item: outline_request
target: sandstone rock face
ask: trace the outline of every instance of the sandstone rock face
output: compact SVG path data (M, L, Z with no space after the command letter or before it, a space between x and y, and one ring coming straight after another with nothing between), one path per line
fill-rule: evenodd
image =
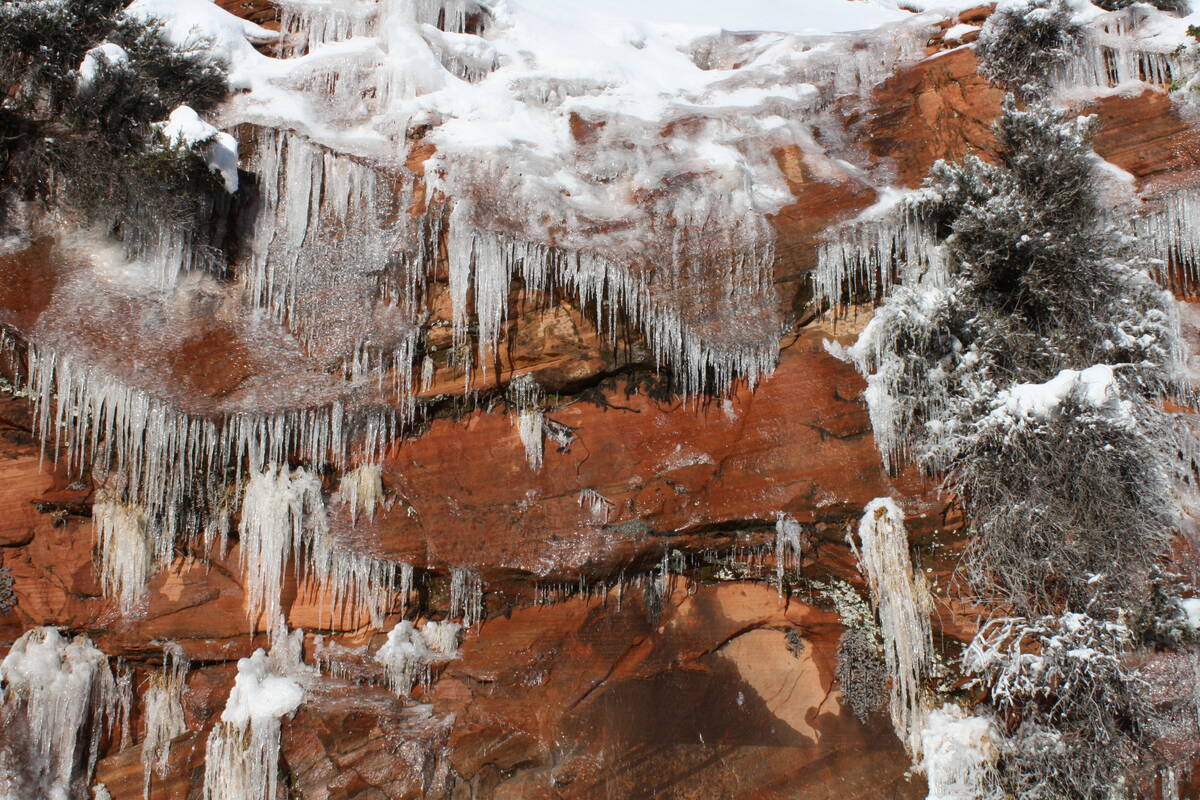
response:
M484 587L485 619L466 632L459 657L442 666L405 702L392 695L373 656L385 637L364 615L335 611L325 590L288 572L282 600L289 628L304 629L307 661L318 662L336 647L339 668L310 681L305 704L283 724L280 796L320 800L407 798L789 798L920 798L926 791L882 712L861 722L852 715L834 675L841 623L822 587L837 579L861 586L844 534L869 500L882 495L904 498L912 541L936 585L953 581L956 517L953 503L913 473L885 474L872 439L858 375L826 352L824 339L851 340L870 312L834 323L816 318L808 301L816 244L824 231L877 200L872 181L822 179L797 148L774 153L795 200L772 219L778 239L775 280L782 311L792 321L773 377L724 398L685 398L666 392L637 336L614 346L570 300L512 292L503 350L490 372L469 379L485 399L517 373L532 373L551 394L545 416L573 436L560 447L548 439L543 469L529 469L514 414L442 401L419 434L391 449L381 468L386 507L352 523L344 509L333 515L334 534L379 557L415 567L414 590L387 609L386 630L404 617L447 618L452 569L475 569ZM237 541L224 554L182 541L134 614L123 617L102 591L94 563L93 486L35 437L27 401L8 392L0 403L0 577L11 576L12 602L0 591L0 653L31 626L52 625L83 633L133 671L134 705L128 728L105 735L95 779L117 800L141 797L144 685L161 663L164 642L178 642L193 663L183 700L187 731L174 740L167 771L150 782L150 800L194 800L200 797L206 740L226 701L238 660L266 642L264 624L247 622ZM978 77L972 50L934 37L930 50L944 53L897 74L876 91L868 108L838 108L841 146L866 175L917 186L935 159L988 153L1001 94ZM282 381L302 381L318 394L331 367L308 353L300 376L288 341L253 351L232 315L205 309L171 309L190 321L186 334L152 348L153 363L124 364L123 370L166 370L178 399L199 414L247 407ZM1097 151L1149 189L1189 179L1199 164L1196 134L1161 91L1149 88L1137 95L1104 97L1081 109L1100 117ZM0 256L0 321L19 329L37 328L55 296L56 250L45 240L23 254ZM432 288L430 341L442 347L425 399L461 392L466 377L448 361L450 304L444 277ZM973 634L973 609L952 599L934 617L937 646L949 653ZM787 587L774 586L777 516L788 515L804 529L802 554L787 564ZM277 17L274 5L256 0L220 0L220 5L268 27ZM962 13L960 20L978 25L987 7ZM60 326L75 324L69 308L54 311Z

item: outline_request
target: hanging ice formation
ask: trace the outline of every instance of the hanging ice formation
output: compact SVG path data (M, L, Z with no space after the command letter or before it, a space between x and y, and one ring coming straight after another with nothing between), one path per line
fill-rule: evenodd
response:
M186 684L189 662L182 648L177 643L171 642L163 648L163 665L159 672L151 676L143 697L143 713L145 729L141 752L144 773L143 786L143 797L149 800L152 776L164 777L167 773L172 740L187 731L182 704L182 697Z
M532 375L526 374L514 379L510 384L508 393L509 401L517 410L517 426L519 437L524 448L528 465L535 472L540 471L544 458L545 419L541 404L544 398L544 393Z
M464 627L469 628L483 620L483 585L479 572L470 568L452 568L451 573L450 607L449 616L453 619L460 619Z
M461 626L452 622L427 621L422 628L417 628L410 620L402 620L389 633L386 641L375 654L375 660L386 668L390 688L399 696L408 696L416 684L429 682L433 665L457 658Z
M382 468L377 464L364 464L344 474L340 480L336 499L350 508L353 523L357 522L357 518L360 513L373 521L377 507L386 504L382 480Z
M591 521L597 525L607 525L614 503L594 489L586 488L580 491L577 500L579 507L587 511Z
M102 490L97 495L92 514L102 587L106 595L116 597L122 614L129 615L144 594L155 561L168 561L171 555L152 552L157 543L147 529L146 515L142 509L107 496Z
M819 307L837 309L852 303L861 295L873 300L883 296L894 283L922 280L934 285L944 284L947 268L944 253L931 228L913 211L909 194L888 191L879 202L865 210L855 218L832 229L818 247L818 263L813 273L814 301Z
M799 566L802 553L801 530L799 523L792 518L781 514L776 523L776 533L774 547L774 554L777 586L781 597L784 589L784 572L789 564L794 568Z
M319 479L305 470L272 467L250 478L247 484L243 501L240 528L240 557L244 578L247 614L252 621L262 620L268 631L275 631L283 619L280 597L285 564L291 559L298 576L305 576L327 589L331 606L340 613L366 612L375 627L380 627L391 601L398 570L397 563L358 552L336 541L331 534Z
M1065 65L1057 81L1058 87L1066 92L1075 89L1106 88L1134 82L1143 82L1166 87L1194 70L1186 47L1180 47L1181 37L1159 37L1161 26L1159 22L1167 16L1147 4L1133 4L1126 8L1096 16L1086 22L1084 39L1074 56Z
M1200 192L1194 187L1186 187L1164 193L1148 201L1146 210L1134 219L1134 229L1146 256L1160 262L1157 278L1162 285L1178 290L1185 290L1196 285L1200 278Z
M877 615L884 642L885 661L892 679L889 710L896 735L917 760L921 757L921 733L925 712L923 682L928 674L933 655L929 616L932 610L932 600L920 571L914 571L909 552L903 512L891 498L877 498L867 505L858 529L859 546L847 535L869 587L872 605Z
M106 657L83 634L70 641L52 627L34 628L18 638L0 665L0 674L5 686L2 695L6 737L10 743L28 742L28 753L20 753L17 747L0 747L0 785L22 781L26 775L33 783L24 787L22 796L66 800L82 795L90 784L103 729L115 721L116 685ZM20 759L20 763L2 763L5 758Z
M276 796L281 729L281 719L297 710L304 697L304 691L296 680L273 670L266 653L261 649L238 662L238 672L220 721L212 730L207 741L203 794L203 800L273 800Z

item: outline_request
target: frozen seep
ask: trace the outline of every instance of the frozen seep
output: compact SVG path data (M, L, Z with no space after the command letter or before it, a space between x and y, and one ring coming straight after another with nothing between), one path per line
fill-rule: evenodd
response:
M273 800L276 796L282 718L294 712L303 700L304 691L296 680L272 671L267 654L261 649L238 662L238 672L220 721L213 729L207 741L203 793L203 800Z
M69 640L53 628L41 627L25 632L15 643L0 665L0 675L5 687L2 695L7 747L0 747L0 784L29 781L19 796L66 800L79 796L90 783L103 730L116 719L117 688L105 654L94 647L88 637L81 635ZM2 763L8 758L20 760L16 763ZM29 750L21 753L23 740Z
M932 639L929 615L932 610L932 600L922 575L913 569L909 552L903 512L891 498L877 498L867 505L858 529L858 546L851 537L850 542L869 587L872 604L878 617L884 644L885 659L892 681L889 711L896 734L917 760L921 757L921 733L925 712L923 682L929 671L933 656Z
M540 471L544 459L545 418L541 405L544 399L544 392L531 374L525 374L513 379L508 388L508 399L517 411L517 427L520 440L524 449L528 466L535 472Z

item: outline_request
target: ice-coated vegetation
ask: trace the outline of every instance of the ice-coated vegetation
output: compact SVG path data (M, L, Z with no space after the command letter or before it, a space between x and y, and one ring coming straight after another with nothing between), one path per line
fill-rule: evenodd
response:
M144 776L143 781L143 798L149 800L153 776L165 777L168 771L172 740L187 731L182 703L182 695L186 688L189 661L181 646L170 641L163 649L163 663L161 669L151 677L142 697L144 724L144 733L141 747Z
M869 381L866 396L879 448L889 468L914 459L927 474L945 478L966 515L965 576L979 598L1009 615L985 622L957 665L985 698L974 716L950 707L924 712L906 731L922 737L931 796L966 800L1125 797L1176 766L1151 744L1175 724L1176 709L1148 701L1157 689L1135 663L1150 656L1141 643L1181 648L1182 615L1162 570L1179 519L1178 492L1193 478L1195 448L1184 422L1164 412L1163 400L1188 397L1175 301L1155 283L1168 259L1188 271L1187 210L1180 205L1132 226L1104 207L1090 138L1094 120L1071 117L1046 102L1064 75L1077 86L1169 77L1148 66L1122 67L1120 47L1105 52L1107 78L1081 77L1071 71L1099 34L1130 40L1136 24L1158 13L1138 6L1109 17L1083 18L1064 2L1020 0L1001 4L985 26L978 48L983 74L1011 90L996 126L998 157L936 164L924 186L895 205L889 216L928 233L933 241L920 248L897 248L870 268L895 274L901 285L876 284L887 296L853 347L829 349L853 362ZM826 266L823 300L836 305L859 294L847 281L857 273L835 261ZM905 560L875 572L901 584L911 573L903 532L894 548ZM928 626L928 612L915 603L906 618ZM897 629L879 614L885 645ZM944 259L944 270L928 270L930 251ZM881 579L867 572L873 592Z

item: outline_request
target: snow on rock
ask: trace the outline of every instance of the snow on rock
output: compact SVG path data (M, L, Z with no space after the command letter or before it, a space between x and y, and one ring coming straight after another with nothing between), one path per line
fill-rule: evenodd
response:
M127 64L129 57L125 49L114 43L105 42L88 50L78 69L79 75L79 88L84 89L91 85L103 65L115 67Z
M19 758L16 748L0 748L0 780L20 780L27 775L32 782L24 788L23 796L62 800L75 796L76 782L88 782L95 765L100 737L106 721L112 722L117 696L116 685L105 654L95 648L87 636L81 635L69 640L53 628L43 627L29 630L14 642L8 654L0 663L0 675L4 687L0 697L7 712L17 714L22 720L31 748L20 765L3 763L6 758Z
M295 679L272 672L266 652L259 648L251 657L239 660L237 675L219 724L213 728L207 742L203 795L204 800L269 800L276 796L281 728L281 718L295 712L304 698L304 691Z
M990 719L969 715L956 705L948 704L928 712L921 733L923 757L922 766L928 785L927 800L978 800L987 796L998 755L995 725Z
M177 107L165 122L155 123L155 128L171 146L193 149L203 146L207 165L213 172L221 175L227 191L232 194L238 190L238 141L231 135L220 131L215 127L201 119L193 109L185 105Z
M624 320L644 333L658 362L673 368L686 392L752 382L773 370L780 327L770 267L773 263L773 233L768 217L791 200L774 153L798 145L814 174L836 178L846 166L823 152L808 122L836 95L863 95L901 64L921 58L933 25L946 13L913 14L889 2L757 3L744 8L666 0L609 5L574 0L286 0L279 52L288 58L271 58L253 48L263 33L199 0L179 4L168 28L185 45L207 31L230 66L235 94L221 124L248 123L288 132L282 138L324 149L317 155L328 166L349 155L394 186L404 150L415 137L433 146L422 179L453 212L439 208L402 236L378 233L403 255L388 262L407 265L396 285L420 287L429 253L423 249L436 233L447 232L456 337L464 336L473 315L480 357L476 363L491 364L509 305L504 302L511 280L520 276L530 291L561 288L592 309L608 334ZM280 286L289 308L327 284L321 273L343 268L298 268L309 227L297 212L295 228L277 232L250 288ZM368 200L374 207L376 186L347 168L326 182L337 193ZM266 195L291 208L288 194L306 190L283 169ZM140 12L172 16L175 6L162 0L138 0ZM731 38L723 29L776 30ZM277 303L272 289L255 292L255 301Z

